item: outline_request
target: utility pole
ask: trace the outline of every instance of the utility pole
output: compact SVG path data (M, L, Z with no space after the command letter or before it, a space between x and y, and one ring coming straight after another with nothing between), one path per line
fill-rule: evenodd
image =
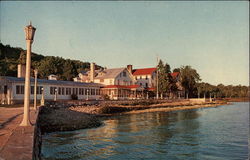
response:
M159 73L158 72L158 68L159 60L157 55L157 63L156 68L157 72L156 75L157 73L156 80L156 90L157 88L156 93L156 99L159 99L159 86L158 85L159 81L158 77L159 79L158 75Z

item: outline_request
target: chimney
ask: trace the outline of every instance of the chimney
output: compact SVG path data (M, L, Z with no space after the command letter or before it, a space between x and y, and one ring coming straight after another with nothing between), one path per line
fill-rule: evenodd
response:
M95 63L91 63L90 68L90 82L94 82L95 72Z
M132 67L134 66L130 65L127 65L127 66L128 71L132 74L133 67L132 69Z
M25 76L26 70L26 66L22 64L18 64L17 75L18 78L24 78Z

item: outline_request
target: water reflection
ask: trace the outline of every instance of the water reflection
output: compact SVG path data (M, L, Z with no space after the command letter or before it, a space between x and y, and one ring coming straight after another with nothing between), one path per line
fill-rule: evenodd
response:
M218 159L231 153L226 152L233 149L239 151L247 146L247 139L241 136L247 133L241 125L235 126L235 123L240 124L245 120L244 116L233 115L235 108L226 108L218 109L191 110L174 112L160 112L126 115L113 117L105 120L105 124L101 127L93 129L81 130L70 132L62 132L54 133L44 136L42 149L43 159L167 159ZM228 130L224 126L229 128L238 126L242 131L238 133L233 130ZM232 134L236 137L242 137L232 141L230 136L225 137L226 134ZM237 116L231 122L232 116ZM223 123L213 123L223 120ZM247 112L242 111L241 115ZM230 116L226 120L225 117ZM231 159L229 155L227 159ZM248 126L248 124L243 126Z

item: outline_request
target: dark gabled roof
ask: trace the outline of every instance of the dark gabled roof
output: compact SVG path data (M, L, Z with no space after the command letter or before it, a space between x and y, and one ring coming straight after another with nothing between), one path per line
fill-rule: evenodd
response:
M44 83L58 85L75 85L90 86L103 86L102 84L96 83L89 83L79 82L69 81L55 80L39 79L36 81L39 83ZM12 82L25 82L25 78L10 77L8 76L0 76L0 80L4 79ZM32 76L31 78L31 82L34 82L34 78Z

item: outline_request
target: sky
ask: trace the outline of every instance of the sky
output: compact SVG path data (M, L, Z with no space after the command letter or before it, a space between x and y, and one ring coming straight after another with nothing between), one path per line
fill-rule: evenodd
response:
M179 2L175 1L169 1L165 2L141 1L134 2L128 1L107 1L103 2L99 1L41 1L37 2L31 1L26 2L6 1L0 1L0 33L1 43L10 45L16 47L26 48L24 28L31 20L33 26L36 27L35 39L32 46L32 51L43 55L56 56L95 63L108 68L116 68L124 67L129 64L133 64L133 68L140 68L155 67L157 62L157 56L170 65L172 69L183 66L188 65L197 70L203 82L207 82L216 85L222 83L226 85L249 85L249 3L246 1L222 1L218 2L206 1L183 1Z

